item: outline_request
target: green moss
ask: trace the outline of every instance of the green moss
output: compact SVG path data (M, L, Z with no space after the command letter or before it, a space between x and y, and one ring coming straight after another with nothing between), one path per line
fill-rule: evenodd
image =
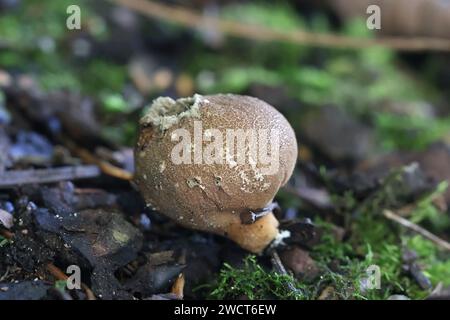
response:
M379 190L360 205L354 209L358 214L351 226L351 237L349 240L357 253L366 256L366 265L373 264L379 266L381 273L381 289L369 290L363 294L367 299L385 299L394 294L409 294L417 291L417 286L411 282L411 280L403 274L402 267L402 249L401 240L398 235L400 230L388 222L381 214L382 210L398 205L404 194L402 181L402 170L395 170L392 174L387 177ZM418 296L414 296L410 298L418 298Z
M450 227L450 219L448 215L444 212L443 212L434 205L434 201L445 193L448 187L448 181L443 181L438 185L434 191L427 195L423 197L416 203L413 211L412 211L410 220L415 223L427 222L432 226L435 231L441 232Z
M242 22L253 25L259 25L276 29L280 31L295 30L303 24L299 16L295 12L295 11L286 4L281 4L274 5L250 3L245 4L231 5L224 8L222 14L224 18L231 20Z
M427 275L433 284L436 285L440 282L447 286L450 285L450 259L445 260L447 261L437 261L433 263L431 263L425 267L425 275Z
M417 116L405 115L397 115L390 113L379 113L374 117L378 135L384 148L388 150L396 150L400 149L407 150L422 150L432 143L446 136L450 131L450 118L435 119Z
M105 93L100 96L102 104L103 107L106 112L116 113L120 113L128 111L129 107L129 106L122 95L117 93Z
M94 92L99 89L119 90L124 82L125 69L114 64L101 61L94 61L81 71L73 64L65 49L61 43L71 34L66 25L67 14L66 10L69 5L75 4L80 5L84 30L99 40L106 38L107 32L104 22L100 16L93 13L92 6L84 0L73 1L69 0L48 1L42 4L42 1L30 0L27 4L4 14L0 20L0 38L8 45L8 49L4 50L0 53L0 62L2 66L13 67L25 70L35 70L38 78L44 88L50 90L64 88L77 89L81 87L85 92ZM55 45L44 49L39 45L43 39Z
M445 285L450 285L450 255L440 252L435 244L419 235L411 237L405 237L404 241L405 241L408 248L415 251L418 255L420 264L424 270L424 274L429 277L433 285L437 285L440 281Z
M348 299L385 299L394 294L403 294L413 299L422 299L428 295L428 291L422 290L412 278L403 271L403 264L402 255L405 245L419 254L421 267L435 286L438 282L448 283L450 268L450 260L439 252L433 243L420 237L407 234L405 230L390 222L380 214L384 209L393 208L407 204L407 189L403 179L403 169L395 170L383 181L381 186L377 191L362 202L358 202L349 194L332 196L336 204L341 208L340 212L346 216L353 215L349 228L349 237L344 241L338 241L333 233L333 226L321 220L316 220L316 224L324 233L320 244L314 247L312 255L324 271L321 281L334 288L337 297ZM436 196L444 192L447 186L444 182L433 192L418 201L412 217L421 218L438 215L432 203ZM381 289L366 290L361 284L366 274L366 268L371 265L379 266L381 273Z
M52 91L62 89L70 89L75 91L79 91L81 86L80 82L72 72L63 71L55 72L49 70L45 70L38 76L38 80L44 90L48 91Z
M310 292L314 292L314 296L317 298L323 289L328 286L333 286L335 298L342 299L360 299L364 298L360 292L360 284L364 275L365 265L365 261L361 260L354 256L354 252L351 243L339 241L334 234L332 225L318 218L314 222L322 231L321 242L313 248L311 255L322 271L322 273L318 282L309 286ZM331 269L332 265L339 267Z
M124 84L127 76L126 67L114 63L101 60L92 60L83 71L81 75L83 82L85 88L87 92L97 93L101 93L105 90L110 91L114 91L116 92L121 91Z
M0 234L0 247L3 247L9 244L10 241L2 236Z
M282 81L277 73L260 67L250 67L240 66L236 68L227 68L215 82L205 82L199 81L198 84L200 90L205 93L222 92L243 92L251 84L256 83L270 85L279 85Z
M371 227L377 226L375 230L368 232L372 228L364 228L367 226L359 225L360 233L356 247L348 242L338 242L330 231L331 226L323 222L318 222L325 233L322 239L322 243L314 248L312 255L324 272L315 287L332 286L337 299L368 299L372 300L385 299L394 294L404 294L413 299L420 299L426 296L427 292L420 289L416 283L402 271L402 246L396 242L395 238L378 226L383 226L383 221L372 221ZM364 279L368 277L367 268L372 265L379 266L381 273L381 289L369 289L364 287ZM336 265L332 270L329 266ZM354 240L352 236L349 241Z
M243 265L239 268L235 268L225 263L218 276L217 282L213 286L214 288L210 294L210 298L215 299L238 299L244 297L251 299L268 299L272 298L283 299L304 299L307 297L302 294L288 289L287 285L292 284L301 289L301 285L292 276L279 274L274 272L269 272L265 270L258 264L255 256L249 255L243 261Z
M62 292L64 292L67 286L67 281L65 280L56 280L54 284L54 288Z
M287 4L279 3L275 4L268 4L245 3L230 5L223 8L222 14L225 19L237 21L257 26L261 26L274 29L283 32L306 29L306 24L300 16L296 14L295 10ZM284 66L289 68L298 63L299 59L303 57L307 51L304 47L285 42L280 42L275 45L263 42L253 42L247 43L240 40L236 40L231 43L231 50L240 50L239 60L243 59L255 65L259 65L271 69Z
M333 225L324 221L317 217L314 222L315 224L323 233L321 236L320 243L313 248L312 257L317 261L325 265L326 265L335 260L345 260L348 256L352 254L353 249L350 243L338 241L333 233Z
M424 269L424 274L429 277L434 285L441 281L448 284L450 269L450 264L448 257L440 256L435 245L421 236L406 234L406 230L388 222L379 214L383 209L390 208L399 204L403 198L401 170L393 172L380 189L363 208L353 228L352 240L356 243L366 243L371 245L374 251L373 263L380 266L385 285L384 292L380 292L378 296L382 298L395 293L403 293L415 299L423 298L427 295L426 291L420 289L416 283L407 275L402 272L402 260L401 255L404 245L417 252L420 258L420 262ZM423 197L416 203L410 219L417 223L424 221L440 221L434 224L435 228L444 221L443 215L433 204L433 200L447 189L447 182L440 183L435 191Z
M26 49L31 49L36 45L38 40L44 37L49 37L57 41L63 39L67 34L66 20L68 16L66 10L69 5L76 4L82 8L82 19L86 20L92 18L92 12L90 7L85 0L79 0L75 1L69 0L46 1L45 3L35 0L29 0L25 5L19 6L17 10L12 10L5 13L0 20L0 38L8 43L15 49L21 50Z

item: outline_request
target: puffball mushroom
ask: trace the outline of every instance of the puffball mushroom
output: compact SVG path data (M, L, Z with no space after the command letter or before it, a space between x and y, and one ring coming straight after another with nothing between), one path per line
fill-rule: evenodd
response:
M254 97L229 94L218 94L205 96L197 95L176 100L166 97L161 97L155 100L140 121L140 130L135 152L135 162L136 172L134 180L146 203L165 215L188 228L210 232L230 238L246 250L259 254L279 235L278 222L271 211L270 205L279 188L287 182L293 171L297 156L297 144L294 131L282 114L265 102ZM267 210L267 214L256 214Z

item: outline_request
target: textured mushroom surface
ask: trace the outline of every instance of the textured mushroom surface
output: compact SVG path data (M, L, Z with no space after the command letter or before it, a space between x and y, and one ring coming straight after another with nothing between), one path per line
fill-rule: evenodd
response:
M186 227L216 233L232 239L242 247L253 252L260 252L278 236L278 222L271 212L249 224L244 224L241 219L242 215L258 211L270 204L279 188L286 183L293 171L297 156L297 144L294 132L285 118L273 107L259 99L247 96L218 94L207 96L196 95L192 97L175 100L164 97L156 99L141 119L139 136L135 151L135 161L136 167L135 182L147 204ZM249 133L255 133L257 142L248 135L243 148L239 148L238 141L233 147L227 143L226 132L233 132L239 140ZM262 142L266 143L267 149L265 161L260 154ZM276 146L279 157L267 161L271 155L275 154L272 146ZM246 162L238 161L238 150L242 150L242 155ZM180 133L180 129L184 130L190 133L190 138ZM182 164L177 157L184 157ZM271 134L276 133L276 140ZM194 140L200 136L202 140Z

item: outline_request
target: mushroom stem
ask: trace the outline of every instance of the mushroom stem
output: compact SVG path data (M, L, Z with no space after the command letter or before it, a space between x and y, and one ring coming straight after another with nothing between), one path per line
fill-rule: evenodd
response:
M254 253L261 253L277 236L279 232L278 227L279 223L271 211L270 213L263 216L251 224L244 224L238 220L228 226L227 231L226 231L229 238L239 244L243 248Z

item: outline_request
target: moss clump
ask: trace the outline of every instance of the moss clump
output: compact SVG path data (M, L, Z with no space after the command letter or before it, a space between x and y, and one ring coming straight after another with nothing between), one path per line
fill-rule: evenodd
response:
M386 226L386 221L366 220L367 225L359 225L361 233L363 233L368 237L358 235L358 243L350 244L352 237L346 242L337 241L330 231L331 225L321 221L317 222L325 232L322 238L322 243L314 248L312 256L318 261L319 265L324 271L319 284L333 287L335 298L342 299L386 299L393 294L405 294L413 299L422 298L426 295L402 270L402 245L396 242L394 237L389 236L390 231ZM365 284L365 280L368 276L367 270L370 265L375 265L379 267L381 272L381 289L369 289ZM377 239L385 237L382 241ZM372 225L372 229L367 227Z
M423 150L432 143L446 136L450 130L450 118L436 119L412 115L398 115L385 112L374 115L374 123L377 129L378 136L384 149L389 150Z
M61 292L65 292L65 290L67 286L67 281L65 280L56 280L54 284L54 288Z
M448 181L443 181L438 185L434 191L426 195L417 201L416 206L411 215L410 220L415 223L420 223L425 222L431 225L433 229L441 232L450 227L450 217L445 214L434 205L434 201L439 197L443 196L446 191L448 187Z
M6 246L8 243L9 245L9 240L5 238L2 236L0 236L0 248Z
M404 269L403 254L406 248L415 251L418 256L417 262L434 286L441 282L445 285L450 285L450 257L439 251L435 244L392 223L380 214L385 209L396 208L411 204L404 179L405 169L400 169L392 172L384 181L378 190L362 202L356 201L350 193L333 197L341 215L353 216L347 227L348 237L343 241L337 238L334 231L335 226L318 218L314 220L316 225L322 232L321 242L312 249L311 256L316 262L321 271L321 276L313 281L301 283L293 278L266 272L251 256L245 259L243 268L238 269L225 265L211 295L215 298L238 298L244 296L252 299L277 298L318 299L325 288L332 287L331 299L386 299L395 294L403 294L412 299L424 299L430 292L422 289ZM410 219L416 221L432 221L432 217L441 214L432 201L446 190L446 183L441 183L435 190L416 201ZM371 289L367 287L368 267L374 265L380 268L380 289ZM302 290L302 295L296 295L286 289L285 281L289 281Z
M422 290L408 274L403 271L403 263L402 254L406 247L417 252L419 256L419 263L434 285L440 282L448 283L450 268L450 261L439 254L434 244L418 235L411 235L404 229L386 220L381 214L383 209L400 207L408 204L408 190L404 180L405 169L400 169L392 172L384 181L378 190L359 204L349 193L333 198L340 209L340 213L346 216L354 216L348 226L349 236L345 242L338 241L333 234L331 225L319 220L315 222L323 231L322 243L314 248L313 256L325 271L324 278L329 286L334 287L337 298L374 299L385 299L394 294L403 294L413 299L420 299L427 296L428 291ZM443 220L435 218L442 215L434 205L432 201L446 190L446 183L441 183L434 192L426 195L414 203L415 208L410 216L414 222ZM381 272L381 288L369 290L365 289L362 281L366 275L366 270L369 265L377 265ZM331 268L331 264L338 267Z
M430 280L435 287L440 281L445 285L450 285L450 255L440 252L435 244L419 235L405 238L404 240L408 248L415 251L418 256L418 261L424 271L424 273Z
M210 298L215 299L238 299L244 297L251 299L269 299L273 298L280 299L306 299L307 297L300 293L288 289L288 284L292 284L297 288L301 289L301 285L290 275L281 275L277 273L264 270L262 266L258 264L255 256L250 255L243 259L243 265L239 268L235 268L224 262L223 267L219 274L217 282L213 285L214 289L210 294Z

